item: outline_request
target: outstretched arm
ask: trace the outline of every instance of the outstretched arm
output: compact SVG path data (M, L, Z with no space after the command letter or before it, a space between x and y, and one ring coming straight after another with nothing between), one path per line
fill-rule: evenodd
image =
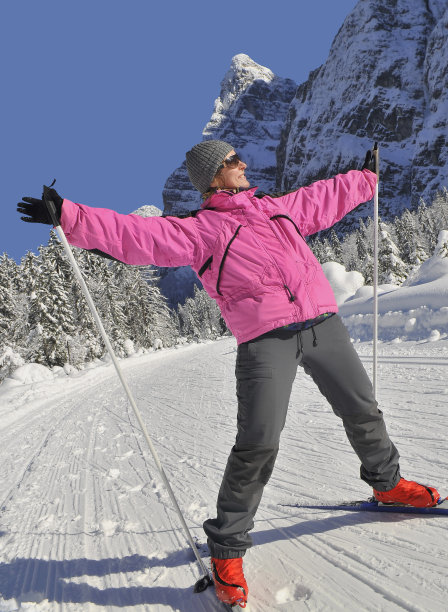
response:
M360 204L369 200L373 197L377 178L375 174L367 169L361 171L353 170L345 174L340 174L331 179L319 181L276 199L289 211L304 235L310 235L322 230L329 228Z
M97 249L125 263L135 265L147 265L152 264L165 267L192 265L202 248L196 228L195 218L178 219L174 217L152 217L144 218L134 214L124 215L108 209L93 208L64 199L61 216L61 226L70 244L89 250Z
M81 248L100 253L128 264L137 265L146 265L153 264L164 267L191 265L201 255L202 243L196 228L195 218L178 219L173 217L164 218L158 217L143 218L137 215L123 215L111 210L90 207L74 203L69 200L61 198L54 189L50 189L49 194L55 205L56 220L61 226L70 244ZM16 207L25 222L53 225L53 222L43 198L24 197Z

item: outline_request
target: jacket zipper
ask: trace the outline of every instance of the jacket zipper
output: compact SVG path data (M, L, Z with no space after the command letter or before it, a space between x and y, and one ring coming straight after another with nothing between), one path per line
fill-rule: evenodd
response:
M241 229L242 225L239 225L232 237L228 243L225 250L221 261L220 264L217 281L216 288L217 293L222 296L222 294L219 287L223 268L225 260L227 256L230 246L237 236L240 229Z

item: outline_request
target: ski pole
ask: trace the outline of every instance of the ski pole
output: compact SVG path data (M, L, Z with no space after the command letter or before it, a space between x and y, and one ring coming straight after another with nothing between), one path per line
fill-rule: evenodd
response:
M159 458L156 450L152 442L130 389L123 375L114 351L83 277L80 269L74 257L71 249L64 232L57 217L54 203L50 198L48 193L50 188L44 185L44 199L56 231L60 239L86 300L111 358L117 374L122 384L147 443L155 463L183 528L188 541L194 553L200 567L205 575L197 581L194 588L195 592L200 592L204 590L213 583L207 570L200 556L170 484Z
M375 160L375 164L377 176L377 180L375 188L374 201L374 258L373 281L374 292L373 299L373 388L375 400L377 398L377 384L378 380L377 373L377 356L378 334L378 242L379 208L378 198L379 196L379 151L378 144L376 141L372 150Z

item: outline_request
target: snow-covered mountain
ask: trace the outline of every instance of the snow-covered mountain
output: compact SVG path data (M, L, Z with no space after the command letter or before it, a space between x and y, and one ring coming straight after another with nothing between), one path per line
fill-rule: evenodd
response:
M447 89L448 85L448 0L396 0L386 3L381 0L360 0L342 26L334 40L327 61L310 75L308 80L299 87L292 102L279 149L278 184L285 190L359 166L366 149L376 140L380 143L382 175L382 217L388 218L419 201L420 196L429 199L443 185L448 183Z
M152 205L143 205L136 210L131 214L136 214L142 217L162 216L162 211L157 207Z
M203 139L219 139L231 142L249 165L251 183L266 191L275 189L276 171L276 151L289 106L297 86L294 81L276 76L268 69L258 64L244 54L239 54L232 59L230 68L222 80L220 94L215 102L213 114L203 130ZM187 210L193 210L199 208L201 202L200 195L191 185L184 162L167 180L163 191L164 209L165 214L174 214Z

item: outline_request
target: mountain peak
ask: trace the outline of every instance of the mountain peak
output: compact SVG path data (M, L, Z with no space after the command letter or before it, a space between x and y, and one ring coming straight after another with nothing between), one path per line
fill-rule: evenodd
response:
M224 78L231 78L233 75L240 83L241 79L245 80L252 80L261 79L267 81L271 81L275 76L273 72L268 68L257 63L246 54L242 53L236 55L232 58L230 68Z

